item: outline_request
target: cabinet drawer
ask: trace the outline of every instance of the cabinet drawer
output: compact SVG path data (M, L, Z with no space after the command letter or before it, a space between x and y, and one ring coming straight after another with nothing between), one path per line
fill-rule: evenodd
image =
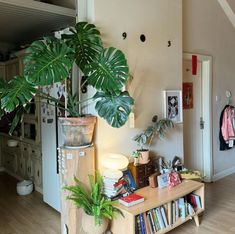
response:
M150 165L146 166L146 168L145 175L148 176L149 176L154 173L154 169L153 165Z
M29 151L31 157L39 159L41 158L41 152L38 148L34 147L31 146L30 150Z

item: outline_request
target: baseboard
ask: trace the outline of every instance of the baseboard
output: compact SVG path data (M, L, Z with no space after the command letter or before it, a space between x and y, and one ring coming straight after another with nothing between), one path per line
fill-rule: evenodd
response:
M233 167L222 171L218 173L213 176L213 181L216 181L221 179L234 173L235 173L235 167Z
M6 173L20 181L24 179L23 178L13 173L5 168L4 169L4 170Z
M35 186L35 191L36 191L42 194L43 196L43 189L39 187Z
M20 181L24 179L23 178L19 176L4 168L2 168L3 170L4 171L11 176L15 178ZM35 191L39 192L39 193L43 194L43 189L39 187L35 186ZM1 172L1 167L0 170Z

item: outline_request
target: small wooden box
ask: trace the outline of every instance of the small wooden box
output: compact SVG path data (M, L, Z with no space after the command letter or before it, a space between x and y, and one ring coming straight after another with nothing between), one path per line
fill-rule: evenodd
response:
M152 161L150 159L149 163L145 164L140 164L136 166L132 163L129 164L129 168L133 176L135 182L137 186L137 188L142 188L149 185L149 176L153 174L154 172L154 166Z

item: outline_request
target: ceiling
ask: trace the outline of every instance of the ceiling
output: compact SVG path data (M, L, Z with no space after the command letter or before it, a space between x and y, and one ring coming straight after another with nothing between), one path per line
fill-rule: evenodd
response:
M75 10L57 6L40 2L29 0L0 0L0 23L1 27L0 34L0 41L7 43L21 45L31 42L31 41L51 33L54 31L62 29L75 24L76 20L76 12Z

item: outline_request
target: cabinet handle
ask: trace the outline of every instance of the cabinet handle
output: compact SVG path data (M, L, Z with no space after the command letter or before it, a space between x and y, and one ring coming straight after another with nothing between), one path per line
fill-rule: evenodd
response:
M38 178L40 176L39 169L37 172Z
M25 152L27 149L28 148L24 148Z
M32 150L32 153L35 153L35 150Z

